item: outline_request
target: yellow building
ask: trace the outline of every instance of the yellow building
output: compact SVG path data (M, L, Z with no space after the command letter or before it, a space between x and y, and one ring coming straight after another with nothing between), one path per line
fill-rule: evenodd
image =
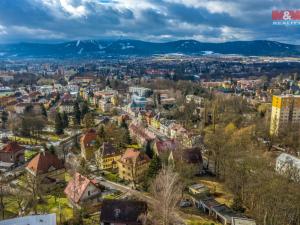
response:
M300 94L299 96L293 95L282 95L280 96L274 95L272 101L272 111L271 115L270 132L271 135L278 135L282 129L283 129L290 125L295 125L300 124Z
M140 151L140 150L130 148L125 151L125 152L117 163L118 165L118 169L119 177L122 179L136 183L138 183L145 174L148 168L150 163L150 159L145 153Z
M157 115L151 118L151 126L158 130L160 129L160 124L161 126L160 121L160 114L157 114Z
M113 95L115 96L111 97L111 101L114 106L118 106L119 104L119 99L117 95Z
M121 152L116 149L112 146L112 144L105 142L99 149L95 154L98 167L102 170L112 170L117 169L117 162L121 157Z

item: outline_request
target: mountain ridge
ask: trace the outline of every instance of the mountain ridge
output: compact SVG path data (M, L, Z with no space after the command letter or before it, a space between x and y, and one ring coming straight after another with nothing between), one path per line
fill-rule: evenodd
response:
M116 56L149 56L157 54L169 54L176 53L190 55L203 55L208 53L227 54L232 54L248 56L280 56L284 57L289 56L300 56L300 46L298 45L286 44L274 41L261 40L247 41L234 41L218 43L202 42L190 39L191 40L181 40L166 42L152 42L129 39L112 41L108 40L78 40L59 43L32 43L24 42L13 44L0 44L0 58L16 58L21 57L44 58L50 57L55 58L89 57L94 58L113 55Z

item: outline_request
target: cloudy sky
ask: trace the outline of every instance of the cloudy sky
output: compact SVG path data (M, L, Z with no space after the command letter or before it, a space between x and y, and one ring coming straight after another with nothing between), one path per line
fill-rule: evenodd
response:
M132 38L141 40L156 41L165 41L183 39L193 39L208 42L218 42L240 40L252 40L263 39L300 44L300 26L272 26L271 13L273 9L300 9L300 0L294 0L0 0L0 43L23 42L59 42L67 40L104 39Z

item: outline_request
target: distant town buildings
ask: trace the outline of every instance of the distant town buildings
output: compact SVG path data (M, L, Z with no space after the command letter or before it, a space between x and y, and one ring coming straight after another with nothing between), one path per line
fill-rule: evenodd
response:
M131 86L133 87L129 87L129 93L139 95L137 96L144 97L148 97L151 92L151 89L142 87L138 87L134 86L135 87Z

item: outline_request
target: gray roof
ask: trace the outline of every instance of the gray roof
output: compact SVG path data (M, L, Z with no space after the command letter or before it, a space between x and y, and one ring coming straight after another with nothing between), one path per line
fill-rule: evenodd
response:
M56 214L47 214L45 215L36 215L21 217L0 221L0 225L56 225Z
M232 219L232 225L256 225L256 224L255 220L250 219L246 218L243 218L235 217L233 218Z
M286 153L283 153L279 155L276 160L277 163L281 163L288 164L299 169L300 169L300 159L296 157Z

